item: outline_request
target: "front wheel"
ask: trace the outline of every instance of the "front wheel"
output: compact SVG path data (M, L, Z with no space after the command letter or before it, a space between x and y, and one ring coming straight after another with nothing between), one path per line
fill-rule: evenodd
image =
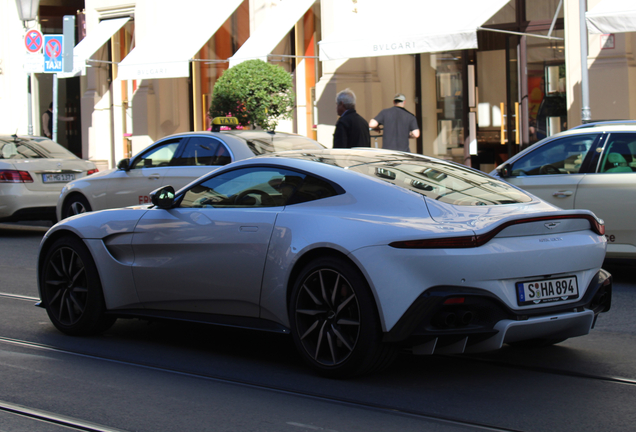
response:
M42 302L52 323L61 331L70 335L87 335L99 333L108 329L114 324L116 318L106 315L106 309L100 279L93 259L88 249L81 240L74 237L63 237L54 242L46 254L40 274L40 281Z
M382 332L373 297L365 279L354 266L347 262L331 257L324 257L313 260L302 270L294 285L289 308L292 335L298 350L305 361L322 375L334 378L350 377L383 369L393 361L396 352L394 348L381 342Z
M64 204L62 215L63 219L79 214L91 211L91 207L88 201L85 197L81 195L76 194L71 196L70 196Z

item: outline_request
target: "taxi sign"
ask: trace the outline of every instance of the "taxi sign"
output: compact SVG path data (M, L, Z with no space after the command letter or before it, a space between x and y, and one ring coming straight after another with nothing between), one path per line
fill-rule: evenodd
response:
M239 123L237 118L233 117L217 117L213 119L212 124L216 125L233 126L237 126Z
M212 131L215 132L219 132L222 125L223 126L234 127L239 125L239 122L237 118L233 117L217 117L212 120Z
M63 35L44 35L44 72L63 72L63 60L62 56L63 42Z

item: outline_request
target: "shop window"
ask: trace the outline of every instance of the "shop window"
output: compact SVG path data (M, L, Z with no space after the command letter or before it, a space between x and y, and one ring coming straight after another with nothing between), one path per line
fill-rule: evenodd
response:
M451 160L463 161L464 145L463 103L462 52L445 52L431 56L431 65L435 67L436 73L437 125L438 135L435 141L434 151L436 156Z
M527 21L536 21L553 20L556 11L559 4L560 0L542 0L538 1L534 0L525 2L526 8L526 17ZM564 8L562 5L557 16L557 18L564 18Z

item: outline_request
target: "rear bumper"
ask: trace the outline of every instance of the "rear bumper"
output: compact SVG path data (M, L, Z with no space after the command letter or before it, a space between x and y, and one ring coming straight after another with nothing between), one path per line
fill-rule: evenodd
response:
M60 190L42 191L31 191L22 183L3 183L0 188L0 221L47 220L55 220L55 207L60 194ZM58 187L61 191L62 186Z
M588 286L584 296L578 302L522 311L510 309L495 296L484 290L461 287L436 287L428 290L417 299L393 328L384 337L385 342L414 347L414 353L420 354L476 352L497 350L505 343L534 339L563 339L588 334L594 324L599 313L608 311L611 307L612 285L612 277L606 270L600 270L594 277ZM463 304L444 304L445 300L463 297Z

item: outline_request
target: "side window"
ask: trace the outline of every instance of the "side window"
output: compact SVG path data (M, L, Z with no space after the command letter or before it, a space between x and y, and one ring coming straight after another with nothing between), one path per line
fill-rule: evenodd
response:
M180 139L172 141L166 142L159 146L153 148L144 153L139 157L136 158L131 167L131 169L151 168L166 166L170 165L174 155L180 143Z
M525 176L559 174L573 174L578 173L584 160L598 135L596 134L587 134L557 139L550 142L529 153L515 162L511 168L512 176Z
M337 195L338 194L334 187L330 183L315 177L307 175L301 185L299 186L294 194L286 204L289 205L312 201Z
M183 152L180 157L173 159L170 165L183 166L220 165L225 165L231 161L228 151L224 144L217 140L207 137L195 137L189 137Z
M190 208L197 208L212 207L221 208L225 207L238 208L271 207L284 206L304 179L305 175L283 169L264 167L254 167L235 170L220 174L205 181L193 187L187 191L181 203L181 207Z
M636 134L617 134L613 133L609 137L605 145L604 150L599 167L599 172L604 173L630 173L636 171Z

